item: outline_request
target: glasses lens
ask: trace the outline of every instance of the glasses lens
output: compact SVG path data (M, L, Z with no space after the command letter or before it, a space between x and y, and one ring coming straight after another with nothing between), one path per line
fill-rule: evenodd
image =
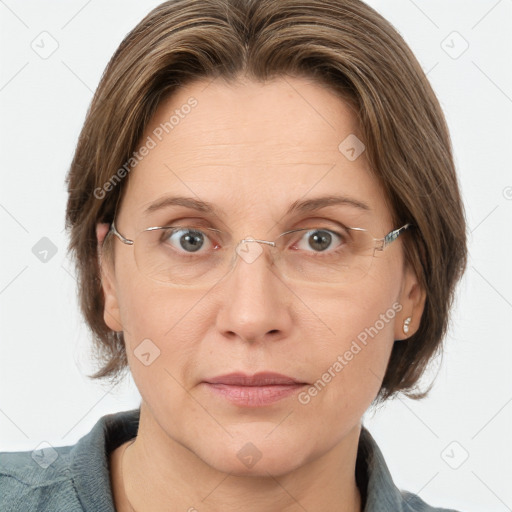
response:
M134 245L136 263L142 273L153 280L178 286L199 287L211 286L222 279L231 269L235 260L242 259L238 264L251 264L264 256L264 247L268 244L261 244L249 238L235 248L226 235L216 230L181 226L170 228L158 228L141 232ZM344 230L316 229L302 229L281 235L276 242L276 247L269 247L273 254L274 265L282 276L292 281L308 283L342 283L355 281L366 275L373 261L374 247L374 239L367 231L354 228L348 228Z
M372 264L375 244L372 236L366 230L349 228L336 230L322 229L301 230L281 236L279 240L279 249L277 257L282 261L276 262L281 269L283 276L293 281L309 283L331 283L336 284L352 282L362 278L367 274Z
M224 268L228 266L230 257L232 256L225 239L219 231L211 229L179 226L170 228L157 228L144 231L138 236L134 244L136 263L141 273L156 281L182 286L202 286L211 284L218 280L222 277Z

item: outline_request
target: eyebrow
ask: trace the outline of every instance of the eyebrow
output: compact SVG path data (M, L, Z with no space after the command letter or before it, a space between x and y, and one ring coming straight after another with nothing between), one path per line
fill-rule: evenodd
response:
M168 196L156 201L151 204L144 210L144 214L149 214L164 208L172 206L180 206L201 211L201 212L213 214L218 209L220 213L224 213L221 209L217 208L211 203L190 197L180 196Z
M329 196L324 196L295 202L291 205L285 215L289 215L293 213L304 213L318 210L327 207L337 205L348 205L365 211L369 211L372 209L367 204L356 199L345 196L327 195Z
M289 207L285 215L313 212L329 206L342 205L351 206L364 211L370 211L371 209L367 204L356 199L345 196L328 195L316 198L295 201ZM209 214L220 214L225 215L224 210L213 205L212 203L191 197L179 196L168 196L156 201L148 206L143 213L146 215L170 206L180 206L192 209Z

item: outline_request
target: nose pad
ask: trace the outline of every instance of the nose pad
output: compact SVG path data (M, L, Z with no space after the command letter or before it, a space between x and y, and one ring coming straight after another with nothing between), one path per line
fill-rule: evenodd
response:
M253 263L256 259L260 257L263 252L263 247L252 237L250 236L245 238L238 243L235 251L238 255L244 262L249 264Z
M266 244L275 247L275 242L257 239L251 236L247 236L247 237L239 241L234 251L229 270L230 273L235 266L238 258L239 257L244 263L251 264L260 258L265 256L262 244ZM270 255L271 263L273 263L273 255Z
M240 240L236 247L235 253L246 263L251 264L263 254L263 248L261 244L266 244L272 247L276 246L275 242L257 239L249 236L241 240Z

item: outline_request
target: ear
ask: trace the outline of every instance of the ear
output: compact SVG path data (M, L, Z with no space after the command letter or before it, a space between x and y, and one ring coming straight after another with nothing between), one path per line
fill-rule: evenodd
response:
M411 337L419 328L420 322L424 308L426 299L426 292L420 283L412 267L407 266L405 273L399 301L402 306L400 313L396 317L394 337L395 340L403 340ZM403 330L405 320L410 317L409 331L405 334Z
M101 283L104 296L104 320L108 327L114 331L123 331L122 327L119 306L117 296L113 255L104 253L103 242L110 228L109 224L103 223L97 223L96 227L97 247L101 278Z

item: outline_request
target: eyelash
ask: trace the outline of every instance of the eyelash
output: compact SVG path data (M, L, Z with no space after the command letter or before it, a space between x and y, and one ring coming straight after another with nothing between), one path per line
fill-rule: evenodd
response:
M348 230L344 227L346 233L341 233L331 228L315 226L310 228L303 228L308 230L301 233L302 234L296 233L299 238L297 241L293 242L293 246L297 245L305 237L316 232L327 232L339 239L339 243L343 246L343 242L348 238ZM176 230L167 235L167 231L162 231L161 242L163 243L177 233L198 232L202 234L213 246L218 246L218 242L212 242L211 237L204 231L204 228L180 225L178 226L168 226ZM328 250L327 248L327 252L321 251L305 251L314 254L327 254L331 255L340 249ZM181 251L178 247L172 246L176 249L185 254L195 255L195 252Z

